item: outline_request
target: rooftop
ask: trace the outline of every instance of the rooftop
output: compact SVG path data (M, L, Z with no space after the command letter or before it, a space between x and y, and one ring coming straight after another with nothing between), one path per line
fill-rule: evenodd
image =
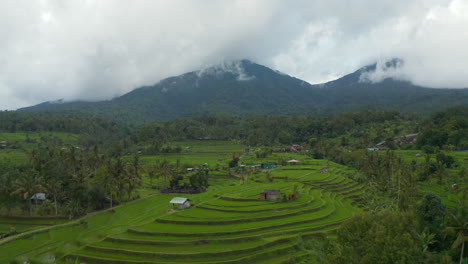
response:
M169 203L174 204L182 204L186 202L186 201L190 199L186 198L180 197L176 197L172 199Z
M266 189L262 192L268 194L279 194L280 192L280 190L274 189Z
M45 193L36 193L29 199L38 200L45 200L47 196Z

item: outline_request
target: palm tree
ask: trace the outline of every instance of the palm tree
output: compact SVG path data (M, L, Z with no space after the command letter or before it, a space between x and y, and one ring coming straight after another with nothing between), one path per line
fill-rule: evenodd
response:
M105 191L109 194L110 204L110 208L114 207L113 206L113 193L116 191L117 187L117 183L114 178L112 174L111 174L106 166L100 166L97 170L95 179L96 183L103 187Z
M128 200L132 199L131 198L131 194L136 187L137 186L141 185L141 175L139 174L140 166L139 156L135 155L130 165L130 169L127 169L125 175L125 179L127 186L127 190Z
M448 231L453 232L457 232L457 238L452 247L452 248L456 248L461 245L460 264L463 263L463 259L464 253L465 242L468 236L468 188L464 188L458 196L457 202L457 206L453 210L449 211L450 221L450 227L448 227Z
M168 186L168 182L172 180L173 172L172 166L170 164L168 160L164 159L164 160L156 162L155 167L155 169L158 173L159 178L162 178L163 180L163 187L161 188L164 188Z
M31 198L34 194L45 190L41 182L42 178L41 178L33 171L28 171L20 176L14 183L15 192L14 190L11 195L19 195L23 199L27 199L29 203L29 212L32 216L32 209Z
M48 179L48 180L45 184L45 185L47 189L53 196L54 202L55 216L59 215L58 214L58 210L57 199L59 195L62 191L62 186L63 188L62 182L59 177L55 177Z
M148 172L148 176L150 180L150 188L154 187L153 186L153 179L154 179L156 175L155 174L154 168L150 168L146 171Z

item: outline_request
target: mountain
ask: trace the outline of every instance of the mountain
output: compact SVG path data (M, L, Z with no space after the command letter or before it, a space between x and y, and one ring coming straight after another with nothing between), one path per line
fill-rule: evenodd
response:
M441 89L429 88L414 85L407 81L398 80L391 78L384 78L378 82L373 82L366 78L377 70L377 64L373 64L364 67L354 72L336 80L327 83L314 86L315 87L320 87L325 90L328 98L327 103L332 109L336 107L341 109L337 112L350 111L355 111L365 109L396 110L409 113L426 114L441 110L453 105L468 104L468 89L449 89L445 88ZM385 72L403 66L403 61L394 59L381 65Z
M191 72L165 79L154 85L141 87L112 100L97 102L67 102L60 101L48 102L18 110L22 111L82 111L137 124L160 120L168 120L180 117L207 114L282 114L286 115L327 114L368 109L398 110L403 112L428 113L451 105L468 103L468 89L434 89L419 87L407 82L388 78L378 83L365 80L362 77L376 70L377 64L364 67L355 72L333 81L318 85L314 85L247 60L227 62L204 70ZM396 60L387 63L387 67L398 67Z

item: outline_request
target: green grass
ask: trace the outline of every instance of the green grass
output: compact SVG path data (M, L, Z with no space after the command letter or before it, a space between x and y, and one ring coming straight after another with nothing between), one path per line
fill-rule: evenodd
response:
M28 138L30 142L31 141L36 141L42 138L54 137L58 138L62 140L66 143L76 143L79 138L79 135L70 133L60 132L47 132L39 133L41 132L35 133L23 133L17 132L19 133L0 133L0 141L7 141L13 144L24 142L28 143Z
M210 167L214 167L217 165L221 167L227 166L231 158L231 154L227 153L223 154L224 153L169 153L164 155L144 156L141 157L141 162L145 165L149 165L154 164L158 161L166 160L174 164L178 161L188 166L192 167L196 167L202 165L200 164L208 163Z
M0 166L4 166L6 167L19 165L26 164L29 160L28 154L24 151L19 149L2 149L4 150L0 150Z
M7 233L13 230L17 232L23 232L36 229L42 227L50 226L67 222L65 219L41 218L14 217L0 217L0 233Z
M219 153L236 153L245 151L245 146L236 143L231 141L206 141L177 141L169 143L172 146L181 146L184 152L195 153L201 153L206 152L210 153L214 152Z

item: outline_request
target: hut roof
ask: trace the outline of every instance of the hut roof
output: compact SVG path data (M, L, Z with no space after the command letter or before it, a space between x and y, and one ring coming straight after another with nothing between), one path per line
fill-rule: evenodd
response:
M293 159L293 160L286 161L289 163L297 163L301 161L297 160Z
M34 200L45 200L47 196L47 194L43 193L36 193L29 199Z
M274 189L266 189L262 192L264 193L272 195L273 194L279 194L280 192L280 190Z
M180 197L176 197L172 199L169 203L174 204L183 204L188 200L189 200L188 198Z

